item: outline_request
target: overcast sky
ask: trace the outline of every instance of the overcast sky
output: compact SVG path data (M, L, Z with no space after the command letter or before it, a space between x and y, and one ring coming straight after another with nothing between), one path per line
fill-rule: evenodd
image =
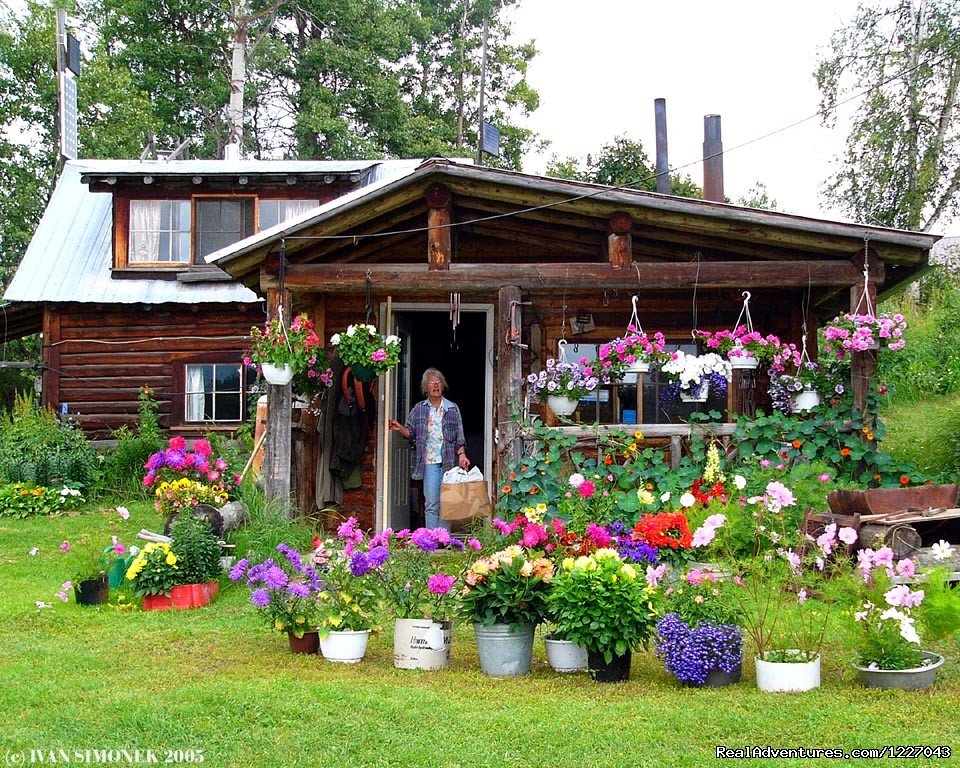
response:
M698 183L702 183L703 115L721 114L726 196L735 201L757 181L763 181L781 209L806 215L840 218L840 214L827 208L818 193L843 142L843 130L827 130L817 118L740 148L734 148L815 114L820 96L813 75L819 49L825 49L833 31L854 14L857 0L808 0L804 4L750 0L647 2L640 0L524 0L511 14L517 39L535 39L539 52L529 71L528 81L540 94L541 106L525 123L553 143L545 154L527 157L524 170L540 174L551 155L584 157L622 133L642 142L652 162L655 156L654 98L666 98L670 166L681 167Z

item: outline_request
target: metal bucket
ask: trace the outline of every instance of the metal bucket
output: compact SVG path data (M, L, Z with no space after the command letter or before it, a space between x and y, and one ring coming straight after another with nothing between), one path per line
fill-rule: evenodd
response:
M489 627L474 623L482 673L496 677L502 677L528 674L531 669L534 628L533 624L521 625L516 632L507 624L495 624Z

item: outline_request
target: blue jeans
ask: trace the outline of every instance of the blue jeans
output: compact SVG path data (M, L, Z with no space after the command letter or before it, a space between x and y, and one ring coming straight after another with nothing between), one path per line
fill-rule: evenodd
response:
M425 526L430 529L442 527L450 531L450 522L440 520L440 500L443 471L442 464L425 464L424 468L423 487L425 506Z

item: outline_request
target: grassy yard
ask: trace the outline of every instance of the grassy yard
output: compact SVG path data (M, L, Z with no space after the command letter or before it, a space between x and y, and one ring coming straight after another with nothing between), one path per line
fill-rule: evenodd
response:
M159 528L159 518L144 505L133 505L127 522L108 509L76 516L0 521L2 643L0 647L0 750L9 765L31 765L29 750L152 749L160 762L201 755L209 766L471 766L694 766L714 764L716 746L824 747L849 749L888 745L950 745L957 756L948 760L884 760L888 765L960 764L960 668L960 643L939 649L949 656L936 687L924 693L876 692L859 687L846 663L849 655L835 640L825 649L823 688L800 696L762 694L755 689L752 662L746 662L742 684L721 690L685 689L674 683L651 653L635 654L631 681L621 685L597 685L584 676L561 677L550 671L538 639L531 676L502 680L481 676L471 629L456 628L451 668L438 674L394 670L389 629L373 639L366 659L358 666L334 665L318 657L293 656L284 637L268 632L248 602L246 590L227 587L212 606L196 611L150 613L64 604L52 596L69 573L58 544L89 532L129 541L141 527ZM875 765L877 760L804 760L809 765ZM789 760L756 759L749 765L781 765ZM36 609L37 600L55 603L52 609Z

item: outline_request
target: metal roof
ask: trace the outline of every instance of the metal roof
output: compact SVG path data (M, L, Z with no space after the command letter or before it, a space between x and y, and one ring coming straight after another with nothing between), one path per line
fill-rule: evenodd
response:
M242 174L261 175L283 173L310 174L363 172L365 183L407 172L421 164L419 160L373 161L240 161L200 160L174 161L80 160L66 162L39 224L14 276L4 295L5 301L20 302L142 303L228 303L261 301L255 293L237 282L182 282L175 280L112 278L112 194L91 192L80 177L92 174L99 175L134 176Z

